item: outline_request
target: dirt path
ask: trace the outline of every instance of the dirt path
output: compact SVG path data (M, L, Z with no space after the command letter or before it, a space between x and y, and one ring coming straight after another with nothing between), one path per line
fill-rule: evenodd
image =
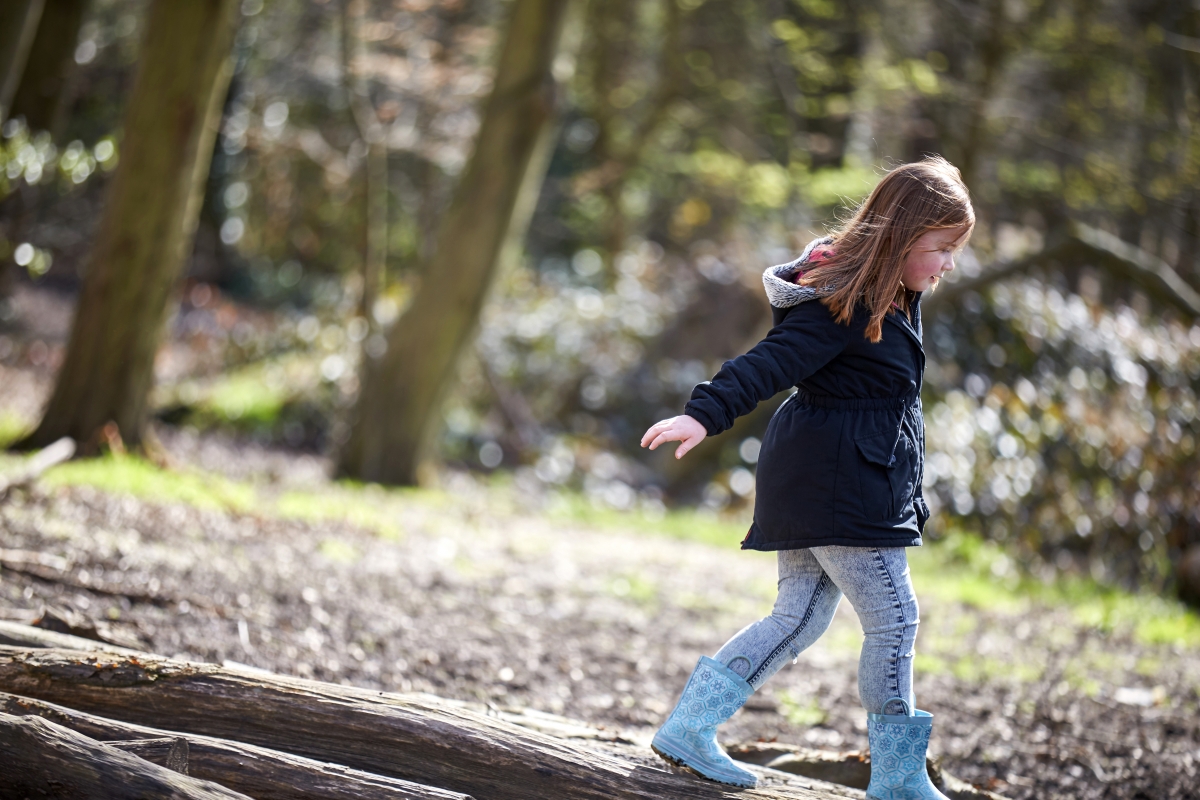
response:
M393 494L335 487L322 482L319 466L263 450L250 460L277 481L260 498L293 485L333 509L353 502L389 520L390 537L343 522L308 522L275 517L266 503L261 512L205 510L178 503L164 505L81 486L19 494L0 505L0 546L53 554L68 560L67 586L0 569L0 604L7 616L31 618L44 603L108 621L157 652L219 662L229 660L299 676L550 711L645 734L664 717L699 654L713 652L728 635L769 609L774 583L774 559L628 529L603 529L534 512L536 501L458 476L440 493ZM1065 609L1004 607L982 612L938 591L943 577L917 562L914 570L923 607L917 697L938 716L932 748L955 774L1018 798L1196 798L1200 757L1200 654L1195 649L1139 644L1123 633L1104 636ZM845 603L826 637L785 670L726 728L725 741L771 739L839 749L865 747L865 726L856 691L857 621ZM235 465L242 478L252 472L229 443L167 438L179 458ZM141 600L89 590L88 585L119 589Z

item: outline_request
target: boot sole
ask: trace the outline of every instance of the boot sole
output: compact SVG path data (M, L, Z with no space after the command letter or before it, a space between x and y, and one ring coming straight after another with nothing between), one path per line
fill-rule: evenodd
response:
M756 788L758 782L752 783L748 783L717 779L705 775L686 763L681 759L662 750L656 745L652 744L651 747L654 753L669 764L688 773L705 780L723 785L735 786L741 788Z

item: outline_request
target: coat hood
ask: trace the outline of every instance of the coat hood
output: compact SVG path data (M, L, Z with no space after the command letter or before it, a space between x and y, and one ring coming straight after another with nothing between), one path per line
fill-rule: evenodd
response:
M767 268L763 274L764 287L771 306L778 309L790 308L804 302L826 296L830 292L815 287L798 285L792 282L792 278L808 261L815 248L833 243L832 237L827 236L815 240L808 245L800 256L791 262Z

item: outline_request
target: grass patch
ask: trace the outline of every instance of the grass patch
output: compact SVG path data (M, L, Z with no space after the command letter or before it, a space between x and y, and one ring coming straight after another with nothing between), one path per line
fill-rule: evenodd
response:
M156 408L169 410L172 415L182 408L183 414L176 419L185 420L199 427L225 426L237 429L269 429L281 423L288 412L289 406L310 395L320 384L317 362L307 356L292 354L283 357L250 364L207 380L190 380L176 385L156 387L153 403Z
M642 509L625 511L595 506L582 494L562 492L549 506L546 513L553 519L581 523L602 529L644 533L727 548L738 548L750 523L747 517L721 516L690 509L675 509L662 513L648 512Z
M32 431L33 426L28 420L10 412L0 412L0 451L7 448Z
M334 522L346 522L392 539L400 539L405 534L396 519L398 514L389 501L408 499L422 490L385 490L353 484L340 484L320 492L308 491L303 492L295 491L285 492L276 501L274 510L277 516L311 523Z
M270 425L278 420L285 404L291 397L285 387L265 381L261 368L234 373L214 385L207 399L200 406L200 411L228 423L243 423Z
M360 557L358 550L350 544L336 539L324 539L318 546L318 552L323 556L331 561L350 564L355 563Z
M658 587L653 581L638 573L626 572L611 579L608 583L607 588L610 594L620 598L626 598L639 605L650 608L658 607L659 593Z
M72 461L49 470L40 480L45 486L89 486L115 494L127 494L157 503L181 503L199 508L244 513L255 508L255 493L252 487L236 483L215 475L182 469L164 470L137 456L110 456Z
M782 691L778 696L781 713L789 723L797 727L810 727L823 724L829 716L820 707L815 698L809 697L799 698L793 691Z
M926 594L974 608L1016 615L1034 606L1069 609L1077 625L1110 633L1128 634L1144 644L1200 647L1200 615L1179 601L1145 592L1133 593L1103 585L1088 577L1064 576L1047 584L1018 573L1001 547L971 534L951 531L943 540L908 551L919 595Z

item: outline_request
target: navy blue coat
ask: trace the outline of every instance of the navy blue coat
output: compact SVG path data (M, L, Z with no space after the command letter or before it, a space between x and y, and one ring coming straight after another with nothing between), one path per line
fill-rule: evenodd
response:
M839 324L813 291L787 282L813 249L812 244L796 262L768 270L764 277L772 304L775 324L765 338L746 354L725 363L714 379L696 386L684 412L702 423L710 436L725 431L760 402L794 385L797 390L773 415L763 440L758 463L754 521L741 548L770 551L833 545L872 547L918 546L929 513L921 493L925 444L920 392L925 363L918 293L911 304L911 318L897 310L885 316L881 342L873 343L863 336L870 314L860 308L849 325Z

